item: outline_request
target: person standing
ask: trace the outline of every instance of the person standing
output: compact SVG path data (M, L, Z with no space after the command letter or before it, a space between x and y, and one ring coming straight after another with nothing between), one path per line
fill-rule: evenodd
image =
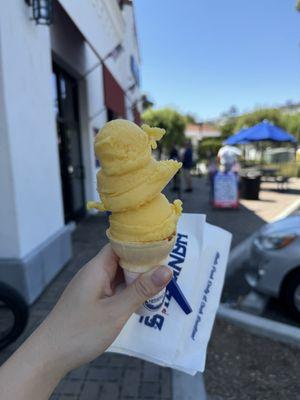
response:
M186 187L185 192L193 192L191 174L191 170L193 166L193 158L192 147L191 142L187 141L185 145L185 149L184 151L182 163L183 163L183 173L185 181Z
M172 191L179 192L180 190L180 177L179 172L181 171L178 171L173 178L173 184ZM170 153L170 159L177 160L175 161L180 161L179 156L178 150L176 145L173 145L171 150Z

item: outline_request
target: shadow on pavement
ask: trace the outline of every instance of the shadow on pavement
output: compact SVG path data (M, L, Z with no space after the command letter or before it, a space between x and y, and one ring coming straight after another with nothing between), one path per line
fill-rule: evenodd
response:
M227 230L233 234L232 248L244 240L265 223L265 221L259 217L252 211L242 205L237 210L231 209L213 209L209 203L209 186L205 177L201 177L199 178L193 178L193 192L187 194L183 191L179 194L170 190L172 186L169 184L164 192L171 201L172 201L179 197L183 202L183 211L187 213L201 213L206 214L208 223L215 225Z
M275 203L276 201L277 200L268 199L264 199L260 201L264 202L262 203Z
M270 182L264 183L262 185L262 190L268 192L283 193L289 195L300 195L300 189L298 179L296 183L293 181L289 184L287 186L281 187L277 185L275 184L277 183L270 184Z
M287 194L288 195L300 195L300 189L297 189L291 188L284 190L286 189L280 189L268 188L264 188L264 191L274 192Z

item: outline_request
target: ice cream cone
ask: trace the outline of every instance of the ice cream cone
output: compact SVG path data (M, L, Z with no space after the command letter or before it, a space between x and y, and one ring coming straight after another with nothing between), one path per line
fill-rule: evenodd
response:
M161 241L149 242L144 243L140 242L123 242L113 239L108 229L106 233L112 247L114 251L120 259L119 264L123 268L125 280L127 285L131 284L139 275L152 269L160 265L166 265L166 260L174 245L176 238L176 234L172 235L172 237ZM152 315L158 312L163 305L166 289L164 289L155 296L144 303L136 312L138 315Z
M167 133L163 128L144 126L140 127L131 121L116 119L106 123L96 135L94 146L96 156L102 166L97 175L97 186L100 197L100 202L89 202L87 207L110 212L107 234L113 249L120 259L120 265L123 269L127 285L131 284L140 274L151 270L160 265L166 264L166 260L175 243L177 222L182 212L182 201L177 199L171 204L161 191L178 171L183 164L173 160L166 160L156 161L151 152L157 147L157 142ZM161 293L145 302L143 307L137 312L145 316L158 311L163 304L166 290L164 289Z

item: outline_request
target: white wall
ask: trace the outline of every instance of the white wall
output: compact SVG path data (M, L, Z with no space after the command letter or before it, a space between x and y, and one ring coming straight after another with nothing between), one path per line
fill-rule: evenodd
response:
M30 18L30 9L23 0L6 2L0 2L0 60L1 64L0 91L0 188L1 194L0 220L0 257L23 257L42 243L64 225L63 208L56 129L51 86L52 62L51 45L56 58L79 79L82 146L86 177L85 182L85 194L87 200L97 199L95 175L96 171L93 144L95 128L100 128L106 121L106 112L104 101L102 66L98 56L104 57L121 42L125 50L116 61L110 58L106 64L122 88L126 90L132 81L130 66L130 54L134 54L139 62L137 46L134 36L132 7L125 5L122 13L119 9L116 0L88 0L82 1L58 0L78 27L66 22L67 18L61 12L50 34L47 26L37 26ZM132 119L131 104L140 96L137 89L126 97L127 117ZM92 46L93 51L84 40L83 35Z
M200 140L200 132L199 130L191 129L189 131L188 127L185 131L185 137L191 140L192 145L194 148L197 147L198 143Z
M15 207L13 176L9 141L6 116L6 111L4 95L4 84L2 68L2 51L1 34L0 37L0 194L0 222L1 220L0 229L0 256L12 257L19 252L19 238L17 232L17 219Z
M216 138L221 136L221 132L217 130L201 130L200 133L200 140L204 139L205 138Z
M122 14L125 21L125 26L124 43L125 51L124 58L125 58L123 66L124 74L124 79L126 83L127 89L134 81L130 66L130 58L131 54L134 57L137 64L140 64L140 56L139 52L137 39L135 35L135 31L134 12L133 6L124 5ZM127 100L133 104L140 98L140 89L136 86L134 90L127 92ZM141 111L141 104L139 101L137 104L138 109Z
M122 40L124 28L124 22L120 11L117 4L116 0L88 0L82 1L58 0L79 29L98 55L103 58Z
M126 119L133 121L134 121L134 116L132 110L132 102L130 98L129 97L125 97L126 116Z
M8 236L5 241L0 243L0 257L21 257L25 255L57 231L64 225L63 216L56 129L53 108L51 92L51 57L49 28L44 26L37 26L29 18L28 6L23 1L10 1L0 2L1 50L2 76L4 83L4 91L2 86L2 93L6 116L5 136L9 138L9 153L11 164L11 172L6 183L8 194L15 194L10 201L15 203L15 207L10 205L8 196L1 198L1 208L7 211L5 225L1 223L0 228L3 238L3 232L8 231ZM18 228L10 230L10 223ZM11 240L11 245L7 246L7 240Z
M118 44L122 44L124 50L116 60L110 58L105 61L108 68L122 89L126 91L133 81L132 75L130 69L130 55L134 55L138 64L140 62L137 43L134 33L134 16L132 6L125 5L121 12L116 0L85 0L85 2L65 0L59 0L59 2L92 48L96 55L102 59L106 57ZM137 87L134 92L126 92L132 104L139 98L140 92ZM68 32L66 36L73 37L71 30L62 23L63 32ZM62 52L65 59L70 56L71 51L66 49ZM78 31L74 36L74 44L78 47ZM65 47L61 41L61 50ZM81 60L78 67L81 68ZM78 54L76 50L73 54ZM139 102L138 107L141 107Z
M86 199L97 201L100 199L96 189L97 185L96 178L96 174L97 170L95 161L94 144L95 131L98 131L107 121L107 111L104 100L103 68L101 64L95 67L85 78L86 96L86 102L82 96L81 99L82 104L81 109L83 109L84 103L87 105L86 109L87 111L86 118L81 120L86 124L81 130L86 132L86 137L84 141L82 141L83 145L83 150L86 175L85 184Z
M51 46L55 61L59 64L77 79L79 91L79 112L83 162L85 174L84 187L86 200L98 200L98 195L96 189L96 171L94 149L94 128L100 129L105 122L107 116L104 101L104 94L102 65L98 57L84 39L77 28L61 6L57 5L54 8L54 24L50 27L51 37Z

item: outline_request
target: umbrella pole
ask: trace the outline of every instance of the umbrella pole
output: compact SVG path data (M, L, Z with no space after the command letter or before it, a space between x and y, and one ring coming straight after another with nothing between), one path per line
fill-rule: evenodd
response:
M261 155L260 162L262 166L263 164L263 142L260 143L261 151Z
M254 144L256 149L255 162L258 164L260 161L259 157L258 159L258 154L260 150L260 147L258 142L257 142Z

